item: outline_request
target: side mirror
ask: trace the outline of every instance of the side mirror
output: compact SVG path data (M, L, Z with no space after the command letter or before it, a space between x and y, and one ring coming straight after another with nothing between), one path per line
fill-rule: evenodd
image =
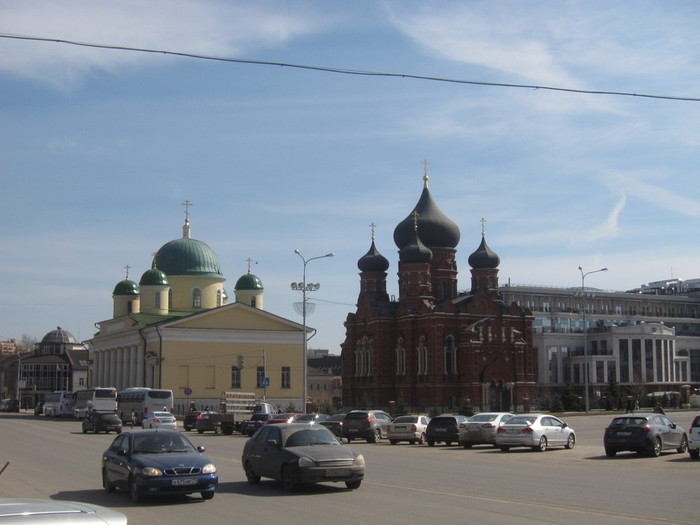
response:
M118 449L116 453L117 455L123 457L128 456L128 451L125 449Z
M677 428L677 425L674 423L672 423L668 426L670 426L670 428L675 429Z
M202 453L206 451L205 447L201 446L197 446L196 448L198 452Z
M564 422L562 426L562 428L567 428L568 426L568 424Z
M267 446L276 448L278 447L278 443L277 440L271 439L272 440L268 440L266 443Z

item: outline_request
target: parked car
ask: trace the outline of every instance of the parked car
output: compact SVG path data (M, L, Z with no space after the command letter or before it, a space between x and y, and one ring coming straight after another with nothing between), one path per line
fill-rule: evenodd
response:
M421 415L406 415L398 417L392 421L387 430L387 436L391 444L394 445L402 441L406 441L410 444L423 444L426 439L426 429L430 420L429 416Z
M268 421L273 415L269 413L256 413L251 416L250 420L245 421L241 422L240 429L241 434L252 436L261 426L265 425Z
M202 411L197 417L195 424L195 428L200 435L206 431L213 431L217 433L222 433L221 425L219 423L219 416L218 412L208 411Z
M102 481L105 491L110 493L117 489L128 490L133 502L140 502L145 495L181 495L199 492L204 500L213 499L218 483L217 469L211 460L203 454L204 448L194 446L184 434L171 430L156 429L125 431L115 438L110 447L103 453L102 466Z
M268 420L266 424L290 423L293 422L295 417L299 415L298 413L283 413L279 414L275 414L271 416Z
M90 525L127 525L127 517L122 513L112 509L91 503L73 501L46 499L0 498L0 523L7 525L57 524Z
M241 460L248 482L253 485L258 483L262 477L280 480L285 491L292 492L300 485L324 482L344 482L348 489L358 489L364 477L365 469L365 458L352 448L342 445L328 429L321 425L310 425L306 423L266 425L245 443Z
M430 421L426 429L426 440L429 446L433 446L438 442L443 442L447 446L451 446L451 444L459 441L459 427L467 422L468 418L462 415L441 415L430 419Z
M574 430L566 423L554 416L546 414L515 415L497 429L496 440L496 445L504 452L513 447L530 447L534 450L542 452L552 446L563 446L568 449L575 447L576 439Z
M177 421L174 415L170 412L158 411L152 411L147 417L142 420L142 425L144 429L152 429L159 428L177 430Z
M4 399L0 401L0 412L20 412L20 407L19 400L13 399Z
M39 416L43 415L43 407L44 403L43 401L39 401L34 408L34 414L35 416Z
M104 431L106 433L113 431L120 434L122 430L122 422L119 416L112 412L100 412L94 411L87 418L82 421L82 432L85 433L89 431L96 433Z
M382 438L386 438L388 426L393 419L386 412L378 410L354 410L346 414L343 423L343 436L349 442L356 438L360 438L364 439L369 443L376 443Z
M326 420L319 423L324 426L330 430L336 437L342 437L343 435L342 431L343 427L343 421L346 415L345 413L341 413L332 415Z
M190 431L196 427L196 422L198 417L201 413L201 411L193 410L189 410L184 417L183 422L183 427L185 431Z
M646 454L652 456L659 456L663 450L675 449L678 453L685 453L688 448L688 438L684 429L671 421L666 415L654 413L638 413L615 417L605 430L603 439L605 451L608 457L614 457L618 451L634 451L640 454Z
M292 422L303 423L318 424L328 419L330 417L326 414L320 414L310 413L308 414L303 414L297 415Z
M476 444L488 444L495 445L497 432L498 428L514 416L513 414L505 412L491 412L487 413L479 413L469 418L468 422L459 429L459 444L466 448L470 448Z
M700 458L700 415L696 415L692 423L688 433L688 451L691 459L696 460Z

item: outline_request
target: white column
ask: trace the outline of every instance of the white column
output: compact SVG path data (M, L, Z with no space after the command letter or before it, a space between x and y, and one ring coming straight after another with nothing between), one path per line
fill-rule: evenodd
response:
M144 369L145 350L142 344L139 344L137 349L136 364L136 374L137 378L135 386L145 386Z

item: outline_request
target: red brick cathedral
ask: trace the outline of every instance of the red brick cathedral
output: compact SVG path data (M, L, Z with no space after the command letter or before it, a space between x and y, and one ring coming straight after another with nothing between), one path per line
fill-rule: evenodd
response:
M471 270L471 291L459 294L456 247L460 239L459 227L441 211L431 197L426 174L422 194L414 209L394 230L394 241L399 249L398 278L399 300L389 297L385 288L389 261L376 249L374 235L368 252L359 259L360 289L356 311L346 318L346 339L342 346L343 374L343 402L345 407L370 406L376 408L388 407L392 401L411 410L425 410L434 407L454 411L468 402L477 410L523 410L534 396L535 384L531 313L517 305L505 305L499 292L498 275L499 257L487 245L483 229L481 243L468 259Z

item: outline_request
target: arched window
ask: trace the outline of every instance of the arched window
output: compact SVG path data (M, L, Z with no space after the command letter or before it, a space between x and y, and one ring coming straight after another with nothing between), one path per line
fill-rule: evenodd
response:
M216 293L216 306L218 307L222 306L222 293L221 289L218 289Z
M194 288L192 294L192 306L195 308L201 308L202 306L202 294L201 289L197 288Z
M404 376L406 371L405 351L403 338L399 338L397 342L396 351L396 376Z
M427 375L428 371L428 356L425 336L421 336L418 343L417 350L417 375Z
M457 374L457 353L455 344L453 336L447 336L444 349L444 373L447 375L453 374Z
M161 292L156 292L154 298L154 306L156 309L160 309L161 307Z

